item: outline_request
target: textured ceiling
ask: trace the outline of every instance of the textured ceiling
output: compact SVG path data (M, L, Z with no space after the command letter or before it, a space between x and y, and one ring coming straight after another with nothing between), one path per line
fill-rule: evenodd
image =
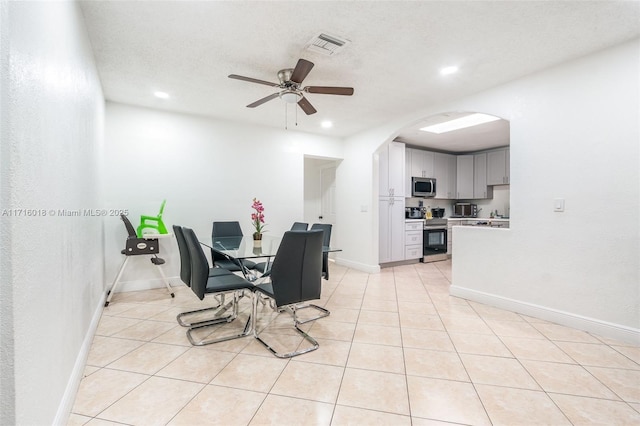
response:
M234 1L82 1L81 5L94 52L105 96L110 101L283 128L285 124L285 103L278 98L251 110L245 106L274 92L271 87L227 78L230 73L276 82L278 69L294 67L300 57L316 63L303 85L350 86L356 89L352 97L311 94L306 96L319 112L310 116L289 105L287 127L304 131L342 137L376 126L397 116L483 90L545 68L636 37L640 35L640 4L636 1L615 2L441 1L338 2L326 1L264 1L256 2ZM345 49L331 57L304 50L305 45L319 32L341 36L351 41ZM456 75L440 76L439 68L455 64L461 69ZM170 99L156 99L152 94L156 89L170 93ZM322 130L320 122L332 119L335 127Z

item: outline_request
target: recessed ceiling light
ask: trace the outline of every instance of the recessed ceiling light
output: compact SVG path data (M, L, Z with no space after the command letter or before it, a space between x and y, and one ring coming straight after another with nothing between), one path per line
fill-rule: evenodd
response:
M321 124L322 128L329 128L333 127L333 123L330 121L323 121Z
M154 96L160 99L167 99L169 98L169 94L165 92L159 91L155 91L154 94Z
M448 66L441 69L440 72L443 75L449 75L457 72L458 71L458 67L456 66Z
M478 113L474 113L469 115L448 121L421 128L419 130L438 134L456 130L494 121L500 120L500 118L495 116Z

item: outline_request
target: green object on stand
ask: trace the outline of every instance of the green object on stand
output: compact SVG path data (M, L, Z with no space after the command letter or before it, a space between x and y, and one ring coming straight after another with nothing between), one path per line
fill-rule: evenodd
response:
M155 230L154 234L167 234L168 232L165 225L162 220L162 216L164 208L166 203L166 198L162 203L159 212L157 216L151 216L141 215L140 224L137 229L137 234L138 238L143 238L143 231L146 229L151 229Z

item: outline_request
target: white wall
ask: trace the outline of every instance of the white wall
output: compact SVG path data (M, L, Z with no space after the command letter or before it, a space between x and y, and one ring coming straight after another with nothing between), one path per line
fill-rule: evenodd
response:
M511 232L487 235L486 245L473 229L456 230L454 251L454 293L479 300L488 300L532 313L542 312L547 318L628 340L640 341L640 272L640 229L637 211L640 206L639 143L639 100L640 50L637 41L555 68L502 88L479 98L486 107L511 118ZM566 199L566 212L553 213L554 198ZM517 100L517 108L510 113L505 105L498 104L501 98ZM495 247L495 253L485 247ZM493 260L496 267L488 267ZM494 262L498 253L500 262Z
M639 326L640 236L638 213L640 206L639 173L639 47L637 40L452 103L427 108L347 140L339 179L358 188L357 194L345 190L340 192L340 216L345 232L344 256L374 270L377 263L377 238L377 215L373 209L361 214L360 204L372 205L377 194L374 152L380 145L389 141L399 129L439 112L456 110L485 112L509 119L511 124L511 230L492 232L486 229L462 228L455 234L452 292L496 304L503 299L518 301L509 307L521 309L528 304L537 307L536 313L563 322L620 337L637 336ZM555 197L565 198L567 211L555 214L551 209Z
M0 339L2 348L0 424L40 425L66 422L100 310L103 287L102 219L90 217L65 217L57 214L58 209L82 209L100 206L99 158L101 154L104 104L101 89L80 10L75 2L3 2L0 11L2 71L0 82L2 101L2 151L0 155L2 254L0 258L2 278L0 305L2 324ZM26 216L18 209L30 209L37 216Z
M343 155L340 140L289 130L268 128L187 115L176 114L112 103L107 103L104 164L105 168L105 203L113 209L129 209L129 218L136 227L139 223L140 215L156 213L163 199L167 199L164 216L166 226L174 224L192 227L200 238L209 239L213 220L239 220L245 235L253 233L250 219L252 199L256 197L262 201L265 207L267 230L277 235L289 229L293 221L300 221L303 216L304 155L339 158ZM108 218L105 226L106 246L106 265L105 278L109 283L113 280L122 260L120 253L126 236L125 229L118 217ZM145 285L158 286L158 274L150 268L148 258L133 258L123 276L122 290L138 289ZM177 249L173 238L161 241L161 256L167 259L166 274L177 277L179 271Z

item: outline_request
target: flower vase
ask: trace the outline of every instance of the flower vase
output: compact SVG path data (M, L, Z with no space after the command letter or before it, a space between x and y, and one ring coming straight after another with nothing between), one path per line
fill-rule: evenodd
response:
M253 236L253 246L256 247L261 247L262 243L262 234L258 233L254 233Z

